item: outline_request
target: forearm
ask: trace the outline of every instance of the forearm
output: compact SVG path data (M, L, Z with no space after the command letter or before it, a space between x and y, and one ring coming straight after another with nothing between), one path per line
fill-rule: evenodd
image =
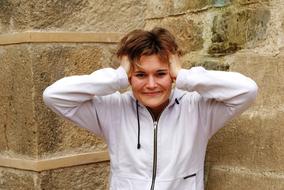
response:
M45 89L43 96L44 101L49 107L54 108L59 108L66 109L70 108L75 107L86 101L91 100L95 96L102 96L106 95L111 94L123 88L127 87L128 83L128 79L126 73L121 67L115 70L108 68L95 71L95 72L90 75L73 76L64 78L59 80L50 86Z
M214 99L218 101L223 102L226 104L231 105L248 104L254 100L256 96L258 87L255 82L251 79L239 73L234 72L214 71L208 71L201 67L194 67L189 70L182 69L179 72L176 83L177 87L178 88L189 91L195 91L199 93L203 97L210 99Z

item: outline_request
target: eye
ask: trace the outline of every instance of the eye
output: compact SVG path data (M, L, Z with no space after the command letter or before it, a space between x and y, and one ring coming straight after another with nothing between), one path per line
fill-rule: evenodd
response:
M142 78L145 77L145 73L137 73L134 75L138 78Z
M158 72L157 75L158 77L162 77L168 74L166 73L168 72Z

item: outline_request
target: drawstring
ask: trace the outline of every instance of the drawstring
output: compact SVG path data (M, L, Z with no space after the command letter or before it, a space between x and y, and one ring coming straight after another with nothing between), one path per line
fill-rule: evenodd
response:
M176 105L177 104L179 104L179 102L177 98L175 98Z
M140 149L141 146L140 141L140 121L139 117L138 108L139 104L138 106L138 100L136 100L136 108L137 114L138 128L138 136L137 149Z
M138 100L136 100L136 112L137 116L138 128L138 134L137 145L137 149L140 149L141 148L140 139L140 122L139 113L138 106L139 108ZM178 104L179 104L179 102L177 98L175 98L175 103Z

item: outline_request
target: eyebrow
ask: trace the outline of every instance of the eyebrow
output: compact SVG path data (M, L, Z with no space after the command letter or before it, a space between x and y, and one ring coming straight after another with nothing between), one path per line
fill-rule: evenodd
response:
M133 72L135 73L145 73L145 71L139 70L137 71Z
M169 70L167 69L159 69L155 72L169 72ZM134 73L146 73L146 71L142 70L136 70L138 71L134 71Z
M158 70L156 71L158 72L168 72L168 69L160 69Z

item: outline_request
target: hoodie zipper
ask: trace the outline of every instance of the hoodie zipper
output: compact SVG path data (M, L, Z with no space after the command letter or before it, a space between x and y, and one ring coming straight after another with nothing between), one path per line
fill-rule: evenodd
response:
M154 115L151 110L148 109L149 112L153 120L154 134L154 140L153 151L154 149L153 156L153 164L152 177L152 181L150 190L154 190L156 177L157 169L157 139L158 133L157 135L158 131L158 122L162 113L164 112L166 108L164 108L162 112L158 115L159 116L155 118Z
M152 180L151 189L149 190L154 190L156 177L157 167L157 138L158 122L156 121L154 121L154 147L153 161Z
M149 112L153 120L154 134L154 144L153 151L154 149L153 157L153 161L152 178L151 186L150 190L154 190L155 186L156 175L157 171L157 138L158 134L157 136L158 128L158 122L161 115L165 110L167 108L164 108L162 112L161 112L157 118L156 119L150 109L147 108L147 109ZM175 101L178 105L179 103L177 99L176 98Z

